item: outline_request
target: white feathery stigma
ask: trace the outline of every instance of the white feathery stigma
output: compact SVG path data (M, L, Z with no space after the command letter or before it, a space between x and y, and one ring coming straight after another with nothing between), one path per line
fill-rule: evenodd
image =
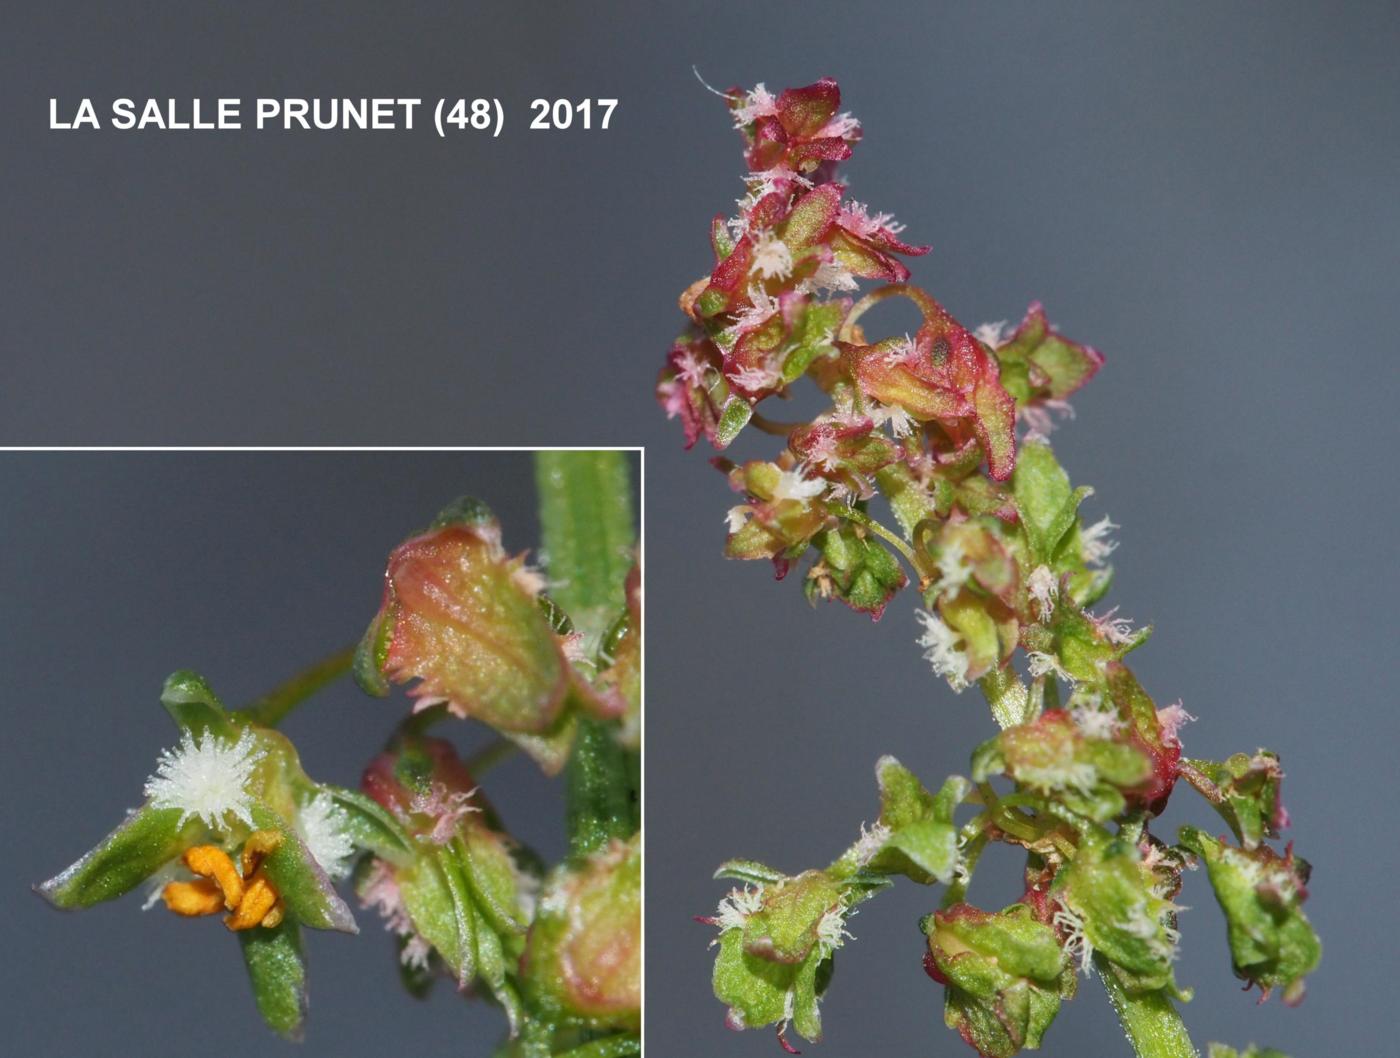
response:
M1118 546L1117 542L1110 539L1108 533L1121 527L1105 516L1093 525L1081 529L1080 537L1081 557L1087 565L1100 566Z
M338 880L348 875L355 847L347 832L349 820L346 811L336 804L333 797L326 791L321 791L297 810L295 828L311 855L331 879Z
M1027 581L1028 592L1034 601L1041 622L1047 622L1051 618L1059 591L1059 580L1047 565L1040 565L1033 570Z
M978 325L973 332L975 339L995 350L1005 341L1004 333L1008 324L1006 320L989 322Z
M1028 651L1026 656L1028 671L1033 678L1041 678L1052 674L1059 679L1071 685L1075 682L1073 677L1064 669L1057 656L1046 652L1034 651Z
M163 750L158 761L156 774L147 780L144 791L154 808L175 808L181 811L179 823L195 816L212 830L227 830L227 816L231 814L245 825L252 826L252 798L246 788L254 770L264 755L264 750L255 746L252 732L245 727L236 741L230 743L207 731L200 739L185 730L178 748Z
M765 230L759 234L754 243L752 267L763 278L786 278L792 273L793 261L789 247L770 230Z
M742 928L749 917L759 911L762 907L763 889L746 886L741 889L735 888L719 902L715 918L715 923L721 933L734 928Z
M780 472L778 481L773 491L773 501L790 500L804 501L820 495L827 488L827 483L819 478L809 479L804 476L803 467L799 465L791 470L785 470Z
M955 648L959 635L935 614L925 610L919 610L915 613L923 628L923 633L917 641L917 645L924 648L923 656L930 664L935 674L945 678L954 692L960 692L967 687L968 658Z

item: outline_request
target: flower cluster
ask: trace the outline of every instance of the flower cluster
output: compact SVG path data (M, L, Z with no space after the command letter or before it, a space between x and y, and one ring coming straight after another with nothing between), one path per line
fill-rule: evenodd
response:
M720 928L714 984L733 1028L776 1023L784 1047L790 1029L812 1040L821 1033L817 1005L854 905L896 877L948 886L940 908L924 920L927 972L945 988L945 1018L980 1054L1001 1057L1037 1046L1081 970L1096 969L1125 1004L1187 999L1173 977L1182 871L1202 861L1228 922L1235 973L1296 1003L1321 950L1302 910L1308 865L1266 846L1289 821L1279 799L1279 759L1265 750L1213 762L1183 758L1179 728L1191 718L1180 704L1158 708L1124 661L1151 633L1101 605L1111 585L1112 521L1080 515L1093 490L1073 487L1048 442L1056 418L1072 414L1067 399L1099 371L1101 354L1057 334L1037 302L1009 334L1002 323L969 330L909 278L898 257L928 250L903 243L891 218L848 201L834 170L858 140L859 124L842 113L833 81L773 95L762 88L727 93L746 146L749 191L734 219L717 218L712 228L716 267L681 297L691 324L669 353L656 393L667 413L682 419L688 447L702 436L722 450L748 425L786 441L776 459L741 463L716 459L743 501L728 512L728 556L773 561L780 577L806 555L808 596L837 598L878 618L896 592L913 582L920 595L918 644L934 673L959 692L976 683L1002 731L973 752L969 780L954 776L934 795L892 757L879 763L881 817L832 866L789 877L758 864L727 864L720 874L743 880L708 921ZM994 914L965 901L979 856L993 842L1020 846L1027 859L1025 896ZM1232 830L1234 842L1185 827L1172 845L1150 830L1181 778L1205 796ZM806 376L831 404L809 422L775 423L757 409ZM867 337L866 314L892 297L912 301L922 320L913 336ZM876 499L889 507L893 527L871 514ZM886 284L854 301L864 278Z
M419 995L441 976L501 1007L510 1027L503 1053L532 1058L568 1051L622 1057L640 1053L640 848L635 783L640 722L640 576L631 558L629 518L620 500L605 563L586 570L597 590L568 597L589 623L580 629L545 591L545 575L504 551L499 523L480 502L463 498L391 553L385 575L383 601L357 651L345 651L247 710L227 711L199 676L179 672L168 680L161 700L180 728L178 744L160 755L145 788L146 802L98 847L37 890L57 907L70 910L109 900L149 882L148 904L188 917L219 915L239 941L259 1010L272 1029L299 1037L307 1006L300 927L357 932L354 917L333 884L346 879L396 938L404 984ZM271 726L298 700L350 667L367 693L385 697L392 683L412 683L413 709L364 771L360 791L314 782L302 770L295 748ZM483 758L522 748L550 775L570 765L568 817L572 854L553 869L511 835L450 742L425 736L427 726L452 717L482 722L500 737ZM596 511L596 475L609 474L626 489L622 464L566 452L553 470Z
M669 351L656 394L669 416L681 418L688 447L702 437L724 450L749 423L787 442L775 461L723 465L744 502L730 509L728 553L734 558L770 558L781 576L804 554L813 554L808 593L842 600L876 616L905 581L865 513L877 494L893 504L907 532L926 521L1015 517L1006 484L1015 461L1016 418L1043 430L1068 396L1097 371L1100 355L1057 334L1034 304L1019 328L1003 339L1000 327L968 330L928 293L905 283L910 274L900 258L929 252L900 238L901 224L849 198L835 171L859 139L859 123L841 112L836 82L827 80L774 97L762 87L727 94L747 147L747 191L734 217L716 216L710 233L716 265L681 296L681 307L691 323ZM829 407L806 423L773 423L758 410L765 399L785 397L805 377L829 398ZM923 320L915 333L872 339L862 323L872 309L892 297L910 300ZM887 284L854 301L862 279Z

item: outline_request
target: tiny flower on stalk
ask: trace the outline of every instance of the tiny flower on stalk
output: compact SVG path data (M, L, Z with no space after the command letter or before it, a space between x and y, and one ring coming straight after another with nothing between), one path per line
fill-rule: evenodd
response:
M239 935L259 1008L272 1028L290 1036L299 1034L305 1007L304 973L297 927L357 932L351 913L332 887L330 878L342 876L355 849L346 814L338 805L334 788L313 783L302 770L294 747L285 737L226 710L201 677L181 671L168 679L161 701L181 728L179 745L160 754L155 772L145 783L146 802L90 853L36 889L57 908L74 909L113 899L148 881L153 887L152 899L185 918L223 914L225 927Z
M438 970L454 979L459 987L479 986L488 990L504 1007L515 1031L523 1012L511 976L523 948L525 931L533 912L537 879L528 866L531 856L500 828L495 813L449 742L416 736L401 736L390 749L374 758L363 773L362 789L379 815L380 831L391 835L362 866L355 882L361 905L379 911L387 930L399 937L401 964L420 975L422 988L432 983L428 971Z
M567 758L580 710L605 719L617 718L627 708L622 696L594 688L566 649L572 627L542 594L543 581L527 567L524 556L509 557L503 547L499 523L481 502L464 497L442 512L427 531L404 542L389 557L381 606L366 632L356 657L355 676L367 693L386 696L391 683L410 683L416 712L443 703L454 716L479 719L524 748L548 774L556 774Z

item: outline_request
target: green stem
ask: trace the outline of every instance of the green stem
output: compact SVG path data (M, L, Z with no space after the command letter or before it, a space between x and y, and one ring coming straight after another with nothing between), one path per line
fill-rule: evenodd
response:
M901 553L919 578L923 579L929 575L929 571L922 568L914 551L903 539L883 525L861 511L853 508L841 512L841 517L860 525L884 539Z
M594 649L625 606L625 581L634 561L634 532L629 469L625 452L536 452L535 461L543 544L552 583L551 595ZM639 827L639 755L620 746L614 736L614 726L580 714L578 735L566 771L567 795L566 814L572 855L584 857L606 846L613 838L629 838Z
M352 645L325 658L306 669L248 705L245 710L257 724L268 727L275 727L297 706L321 689L347 673L351 668L356 648Z
M510 758L519 748L514 742L498 737L470 756L463 762L466 769L475 779L503 761Z
M1108 994L1109 999L1138 1058L1199 1058L1199 1053L1191 1042L1183 1021L1164 990L1135 995L1127 993L1111 967L1099 956L1095 956L1095 966Z

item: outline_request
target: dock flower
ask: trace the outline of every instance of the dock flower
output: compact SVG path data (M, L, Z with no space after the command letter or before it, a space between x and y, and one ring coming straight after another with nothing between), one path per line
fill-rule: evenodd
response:
M498 818L450 743L437 739L403 735L390 749L374 758L363 773L362 789L373 810L382 837L356 878L361 905L378 909L388 930L400 937L400 961L411 971L443 970L463 989L479 982L505 1007L514 1033L522 1013L518 996L507 979L523 949L525 932L533 912L537 885L527 854L501 829Z
M305 1011L305 973L299 938L300 926L354 933L358 930L349 909L335 891L330 879L344 874L357 845L338 789L313 783L302 770L294 747L284 736L225 709L202 677L183 670L167 679L161 701L181 729L178 745L163 752L145 788L146 799L104 841L68 868L35 889L54 906L68 911L112 900L149 881L155 887L147 906L159 902L180 916L223 915L224 925L238 936L260 1011L271 1027L287 1036L299 1035Z
M524 988L536 1006L562 1022L594 1029L635 1031L640 1027L642 954L641 933L641 851L639 833L627 841L616 840L583 862L559 868L546 883L520 965Z
M570 626L544 594L545 580L519 556L508 556L502 545L501 527L489 509L479 501L464 497L444 510L425 531L397 546L388 559L381 605L363 638L355 662L355 677L366 692L385 697L392 683L411 683L416 712L443 703L453 715L480 720L525 749L549 775L557 773L565 762L575 734L579 709L601 718L616 719L627 707L621 695L599 692L572 662L567 648Z

